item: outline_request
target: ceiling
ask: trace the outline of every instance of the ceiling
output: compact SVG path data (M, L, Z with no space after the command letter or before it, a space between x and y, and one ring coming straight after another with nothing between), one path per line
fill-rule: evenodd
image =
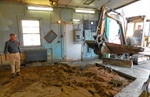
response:
M41 5L51 6L56 7L72 7L77 8L75 7L84 8L90 8L99 9L102 5L106 5L107 7L114 8L114 9L119 8L126 5L134 2L138 1L140 0L0 0L1 1L17 2L19 2L25 4ZM88 4L89 3L91 4Z

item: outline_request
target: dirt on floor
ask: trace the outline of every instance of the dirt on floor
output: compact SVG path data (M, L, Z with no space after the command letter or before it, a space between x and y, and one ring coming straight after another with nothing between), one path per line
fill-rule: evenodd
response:
M26 67L21 69L21 76L16 76L15 78L11 78L10 71L11 70L1 70L0 73L0 97L112 97L122 90L124 88L130 83L133 81L120 76L115 72L108 68L103 67L99 66L89 66L81 68L82 67L76 67L65 65L58 64L58 65L39 66L35 67Z

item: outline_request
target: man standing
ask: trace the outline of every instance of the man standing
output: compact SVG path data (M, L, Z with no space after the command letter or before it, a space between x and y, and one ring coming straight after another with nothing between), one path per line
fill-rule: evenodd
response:
M10 64L12 73L12 76L14 79L15 75L19 76L20 74L20 59L22 56L20 48L18 42L16 40L16 34L10 34L10 40L6 41L5 44L4 52L5 56L5 60L9 59L8 58L9 55Z

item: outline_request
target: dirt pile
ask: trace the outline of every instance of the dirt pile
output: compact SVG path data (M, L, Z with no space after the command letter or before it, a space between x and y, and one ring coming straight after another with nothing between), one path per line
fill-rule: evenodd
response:
M81 68L64 65L51 65L49 66L30 67L21 69L21 76L16 77L14 78L10 78L10 70L2 71L0 71L0 97L112 97L120 91L132 81L120 76L116 73L107 68L102 67L90 66L81 69Z

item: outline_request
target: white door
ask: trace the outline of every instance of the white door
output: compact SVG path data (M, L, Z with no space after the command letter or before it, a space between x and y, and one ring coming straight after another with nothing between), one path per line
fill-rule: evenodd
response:
M65 33L64 31L65 37L64 36L65 40L65 51L66 61L67 61L81 60L81 44L76 44L72 43L74 42L73 38L74 40L73 36L74 38L73 29L73 25L68 23L69 24L64 23L64 29Z

